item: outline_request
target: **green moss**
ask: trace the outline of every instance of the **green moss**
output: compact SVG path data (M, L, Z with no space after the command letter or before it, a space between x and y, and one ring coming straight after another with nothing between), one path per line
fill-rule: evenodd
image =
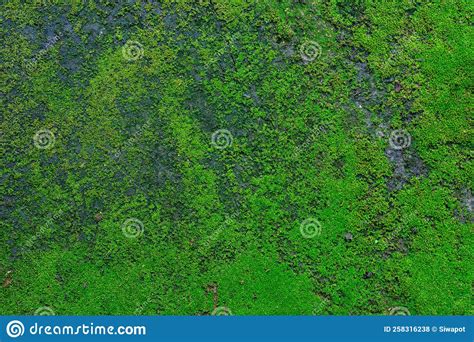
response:
M2 186L0 273L9 279L1 289L0 304L3 314L29 314L46 305L59 314L211 314L216 308L227 307L234 314L387 314L393 306L406 306L412 314L470 314L472 224L471 91L473 30L469 21L472 5L465 1L386 2L366 1L202 1L168 0L158 5L148 2L115 4L105 1L90 1L84 6L56 1L30 5L11 0L4 6L1 30L5 39L0 51L5 81L2 85ZM409 133L412 145L400 152L390 147L389 136L397 128ZM40 129L54 134L54 144L45 150L34 147L33 138ZM231 133L232 145L217 149L212 135L220 129ZM310 239L301 235L302 223L319 221L322 231ZM138 220L144 230L132 239L122 231L128 219Z

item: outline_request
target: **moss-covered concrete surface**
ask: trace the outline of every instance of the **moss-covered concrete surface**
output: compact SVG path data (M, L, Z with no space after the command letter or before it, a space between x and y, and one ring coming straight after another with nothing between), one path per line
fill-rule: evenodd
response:
M474 2L466 0L426 1L271 0L45 1L1 1L1 138L0 314L115 315L374 315L379 314L472 315L473 253L473 24Z

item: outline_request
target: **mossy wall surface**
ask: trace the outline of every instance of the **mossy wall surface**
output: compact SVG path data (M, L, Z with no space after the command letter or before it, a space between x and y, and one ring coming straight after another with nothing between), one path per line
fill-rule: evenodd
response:
M222 0L110 1L85 0L65 1L4 1L1 8L1 55L2 74L1 151L0 314L115 315L371 315L375 314L472 315L473 251L473 46L473 1Z

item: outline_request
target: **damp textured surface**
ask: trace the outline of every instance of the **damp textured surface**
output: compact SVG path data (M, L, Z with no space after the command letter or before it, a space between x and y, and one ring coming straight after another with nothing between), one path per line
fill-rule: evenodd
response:
M1 8L2 111L0 125L1 170L0 237L0 314L115 315L373 315L378 314L473 315L471 297L473 278L473 81L473 5L467 1L392 1L189 0L143 1L44 0L40 1L4 1Z

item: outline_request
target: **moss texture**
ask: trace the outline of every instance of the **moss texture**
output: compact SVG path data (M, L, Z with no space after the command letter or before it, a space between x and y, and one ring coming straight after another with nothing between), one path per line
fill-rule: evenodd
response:
M46 1L8 1L1 7L2 62L1 177L0 292L0 314L30 314L46 306L59 315L139 314L144 315L209 315L221 307L235 315L356 315L389 314L402 307L417 315L472 315L473 206L472 123L473 101L473 2L465 0L427 1L268 0Z

